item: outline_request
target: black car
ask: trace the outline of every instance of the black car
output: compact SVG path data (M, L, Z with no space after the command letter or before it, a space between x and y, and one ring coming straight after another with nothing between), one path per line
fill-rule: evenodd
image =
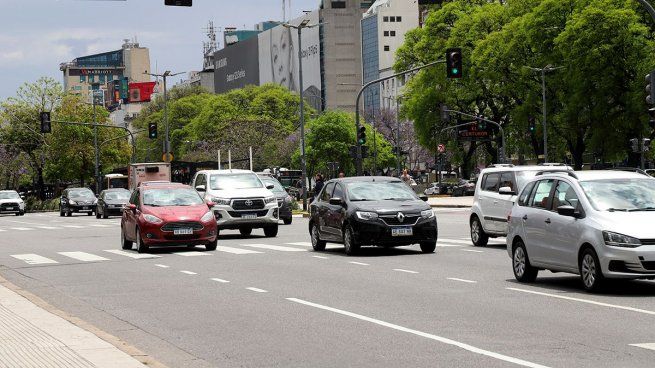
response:
M397 178L385 177L354 177L348 178L333 179L327 182L310 207L311 215L309 225L309 229L314 250L324 250L327 242L344 243L346 254L351 255L357 252L361 246L372 245L386 247L406 246L419 243L423 253L433 253L436 247L438 231L436 218L431 208L425 201L427 197L419 198L410 187Z
M112 215L121 216L124 205L128 203L131 193L127 189L119 188L103 190L100 194L96 206L96 219L101 217L105 219Z
M61 194L59 210L60 216L72 216L72 213L87 213L89 216L93 215L97 200L93 192L87 188L67 188Z
M460 179L458 184L454 185L452 189L452 196L472 196L475 192L476 180L468 180Z
M278 180L270 176L264 175L260 175L260 179L266 186L273 185L271 191L276 197L278 203L279 211L279 218L283 220L284 224L288 225L292 223L292 198L286 191Z

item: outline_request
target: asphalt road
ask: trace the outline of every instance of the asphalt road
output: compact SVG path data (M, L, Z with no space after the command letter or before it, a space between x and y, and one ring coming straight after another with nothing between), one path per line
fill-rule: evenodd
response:
M60 218L57 214L29 214L23 217L0 216L0 275L44 299L51 304L122 339L170 367L532 367L653 367L655 359L655 281L618 282L602 295L584 293L577 276L542 272L536 283L526 285L515 282L502 238L486 248L474 248L469 244L466 208L438 210L440 237L436 254L422 254L417 246L395 249L364 248L357 257L347 257L340 246L330 246L323 252L312 252L305 219L295 218L291 226L281 226L278 238L264 238L262 230L255 230L252 237L242 238L235 232L222 232L217 252L205 252L202 247L157 250L142 260L135 251L121 252L119 242L119 219L100 220L85 216Z

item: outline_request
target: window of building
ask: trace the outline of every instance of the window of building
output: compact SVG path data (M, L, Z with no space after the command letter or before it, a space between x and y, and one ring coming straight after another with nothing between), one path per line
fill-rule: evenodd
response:
M88 79L89 83L95 83L95 76L93 75L89 75Z
M391 37L395 37L396 35L396 31L390 31L390 35Z
M384 51L390 51L390 46L386 45L384 47Z
M388 16L384 16L383 18L383 22L389 22L389 17Z
M389 31L384 31L384 36L387 37L389 36Z
M396 22L402 22L402 17L401 16L397 16L396 18Z
M391 22L395 22L396 21L396 17L392 16L391 16L389 20Z
M99 75L99 82L101 83L105 83L105 75L101 75L103 74Z
M334 9L345 9L346 7L346 2L342 0L333 0L331 3L331 7Z

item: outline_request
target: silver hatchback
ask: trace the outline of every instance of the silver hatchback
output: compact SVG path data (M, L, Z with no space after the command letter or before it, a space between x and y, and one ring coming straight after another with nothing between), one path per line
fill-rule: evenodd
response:
M592 291L600 289L605 278L633 279L644 278L655 279L655 196L655 179L639 173L619 171L594 171L576 172L563 170L559 172L545 172L535 177L525 185L512 209L508 221L507 249L512 261L513 273L519 282L530 282L535 280L539 270L549 270L559 272L568 272L580 275L585 289Z

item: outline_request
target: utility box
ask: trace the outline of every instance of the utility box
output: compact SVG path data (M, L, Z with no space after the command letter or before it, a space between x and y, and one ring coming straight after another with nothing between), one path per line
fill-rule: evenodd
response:
M130 190L134 190L143 182L155 181L170 182L171 180L171 163L138 163L129 165L128 180L128 185Z

